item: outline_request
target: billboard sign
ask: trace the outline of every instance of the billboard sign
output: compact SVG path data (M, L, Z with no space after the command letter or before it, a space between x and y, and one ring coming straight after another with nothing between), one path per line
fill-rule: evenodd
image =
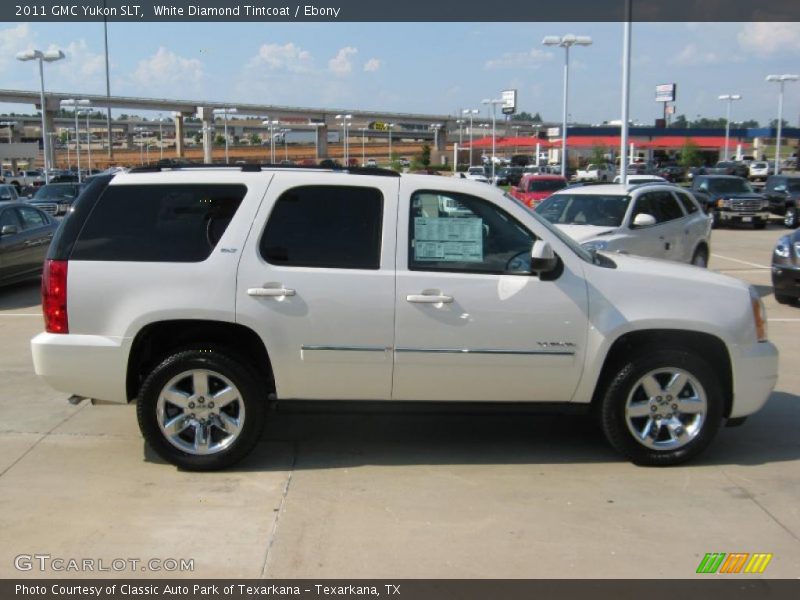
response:
M655 98L657 102L674 102L676 97L676 86L675 82L670 84L661 84L656 86L656 98Z
M503 101L502 110L502 114L515 114L517 106L517 89L511 90L503 90L501 97Z

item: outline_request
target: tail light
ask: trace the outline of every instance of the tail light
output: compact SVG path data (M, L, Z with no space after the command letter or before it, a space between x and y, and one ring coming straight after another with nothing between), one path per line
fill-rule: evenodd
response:
M67 303L67 280L68 262L64 260L51 260L47 259L45 265L42 280L42 304L46 331L50 333L60 333L65 334L69 332L68 326Z

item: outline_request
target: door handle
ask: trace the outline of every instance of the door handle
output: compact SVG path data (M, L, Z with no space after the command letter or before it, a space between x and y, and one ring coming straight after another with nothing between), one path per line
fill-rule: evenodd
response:
M290 289L283 287L278 288L266 287L259 287L257 288L248 288L246 293L250 296L261 297L283 297L296 295L296 291L294 289Z
M438 304L448 304L453 302L454 298L451 296L440 294L436 295L430 294L410 294L412 295L407 295L406 300L411 303Z

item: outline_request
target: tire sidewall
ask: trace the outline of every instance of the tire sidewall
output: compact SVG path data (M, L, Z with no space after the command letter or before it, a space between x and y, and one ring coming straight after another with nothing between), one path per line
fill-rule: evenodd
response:
M187 470L216 470L231 466L248 454L260 437L266 412L266 392L262 393L257 378L249 367L239 360L216 350L189 349L173 354L160 363L147 377L141 387L137 404L137 413L140 429L146 441L159 456L170 463ZM195 455L185 452L174 446L166 439L159 426L157 416L157 402L162 389L174 377L190 369L203 369L224 375L238 388L245 408L245 422L237 439L227 448L217 453L206 455Z
M667 466L685 462L706 448L718 431L723 418L724 404L718 377L710 365L698 355L684 350L659 350L649 354L640 350L635 357L630 357L619 369L607 388L603 397L600 411L602 428L609 442L621 453L638 465ZM625 416L625 405L634 385L648 372L663 368L677 368L688 372L698 379L706 394L707 410L701 431L692 441L678 449L661 451L649 448L636 441L628 429Z

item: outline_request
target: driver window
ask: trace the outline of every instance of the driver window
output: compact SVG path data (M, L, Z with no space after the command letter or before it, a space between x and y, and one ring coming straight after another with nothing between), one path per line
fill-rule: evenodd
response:
M409 221L409 247L408 260L409 270L468 272L488 274L530 274L530 253L535 238L526 228L510 215L490 202L473 196L451 192L429 191L417 191L411 197Z

